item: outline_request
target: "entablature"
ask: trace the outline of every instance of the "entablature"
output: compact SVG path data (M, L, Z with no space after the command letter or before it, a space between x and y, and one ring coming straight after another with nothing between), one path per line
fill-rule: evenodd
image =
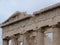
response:
M5 27L6 26L14 23L20 21L30 18L31 18L31 14L27 14L24 12L15 12L11 17L4 22L2 23L1 27Z

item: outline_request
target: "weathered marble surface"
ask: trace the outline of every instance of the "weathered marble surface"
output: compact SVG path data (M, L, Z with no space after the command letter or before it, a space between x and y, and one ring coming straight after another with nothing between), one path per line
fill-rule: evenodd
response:
M3 29L2 32L3 45L8 45L9 40L13 41L12 42L12 45L19 45L21 41L22 43L23 41L23 45L44 45L44 36L46 32L52 32L54 35L53 40L53 42L54 40L53 45L60 45L60 38L59 40L60 36L59 37L60 31L59 32L60 27L60 3L57 4L52 6L48 8L43 9L43 10L35 12L32 14L28 14L24 12L16 12L8 19L4 22L2 23L1 28ZM7 42L7 40L8 40L8 41ZM32 42L33 42L33 43L32 44Z

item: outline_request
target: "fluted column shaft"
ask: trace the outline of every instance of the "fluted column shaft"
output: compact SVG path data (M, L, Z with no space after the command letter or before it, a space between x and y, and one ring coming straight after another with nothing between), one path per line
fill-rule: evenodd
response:
M18 45L18 42L16 38L12 38L11 41L11 45Z
M40 31L37 32L37 38L36 36L37 42L37 44L35 45L44 45L44 32Z
M53 28L53 45L60 45L60 29L56 27L57 28Z
M28 45L27 37L28 36L24 35L23 40L23 45Z
M9 40L5 39L3 39L3 45L9 45Z

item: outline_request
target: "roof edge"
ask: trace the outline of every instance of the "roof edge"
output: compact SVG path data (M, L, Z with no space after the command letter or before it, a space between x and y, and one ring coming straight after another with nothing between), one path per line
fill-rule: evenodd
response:
M33 15L40 14L43 12L45 12L55 8L60 7L60 2L56 4L54 4L52 5L42 9L38 11L33 12Z
M3 24L2 23L1 28L14 23L25 20L32 17L33 16L29 16L22 19L19 19L11 22L5 23L7 24Z

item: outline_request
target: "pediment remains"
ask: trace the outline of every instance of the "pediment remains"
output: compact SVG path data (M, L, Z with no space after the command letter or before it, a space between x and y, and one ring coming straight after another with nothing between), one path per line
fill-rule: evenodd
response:
M21 12L17 11L13 14L12 15L12 16L8 18L5 22L2 23L4 24L10 22L16 21L17 20L21 20L25 18L30 17L30 14L26 15L28 14L25 12Z

